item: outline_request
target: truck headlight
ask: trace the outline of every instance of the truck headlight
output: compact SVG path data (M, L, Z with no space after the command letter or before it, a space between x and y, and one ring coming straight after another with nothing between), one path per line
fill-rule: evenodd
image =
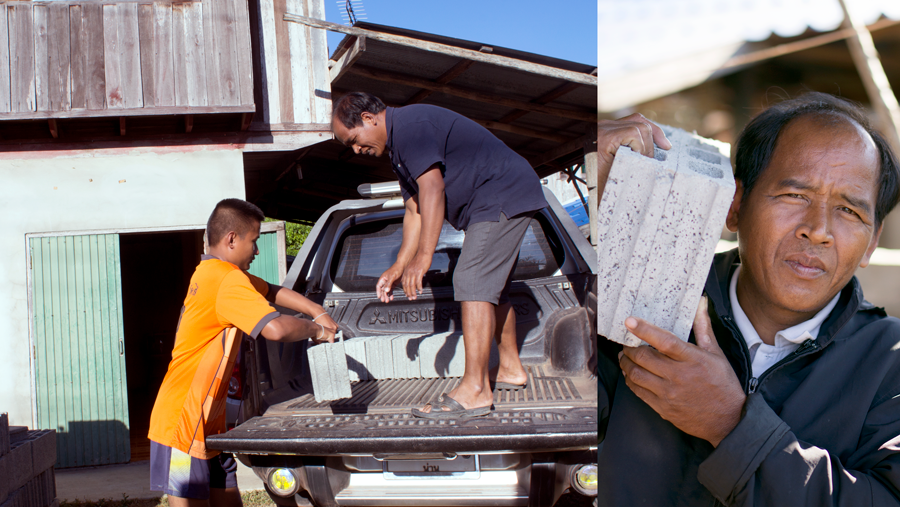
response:
M589 464L587 465L582 465L575 469L573 480L573 484L578 492L585 495L590 496L597 494L597 464Z
M276 468L269 471L267 482L270 490L277 495L285 497L291 497L297 492L299 485L298 480L291 469L283 468Z

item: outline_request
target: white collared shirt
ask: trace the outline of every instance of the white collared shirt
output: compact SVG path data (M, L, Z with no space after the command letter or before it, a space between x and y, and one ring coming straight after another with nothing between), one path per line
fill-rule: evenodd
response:
M729 295L735 322L745 340L750 352L752 376L758 378L768 369L779 361L792 353L806 340L815 340L822 324L837 304L840 294L839 292L825 307L809 320L778 332L775 336L774 345L769 345L764 343L741 307L737 298L736 287L741 266L739 264L730 281Z

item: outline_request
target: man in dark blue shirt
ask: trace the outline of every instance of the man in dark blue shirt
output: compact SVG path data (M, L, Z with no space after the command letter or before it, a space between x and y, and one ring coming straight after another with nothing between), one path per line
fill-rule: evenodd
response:
M358 153L378 157L389 151L393 170L397 174L406 206L402 243L395 262L379 279L376 289L377 296L386 304L393 299L392 288L399 281L408 298L414 300L422 291L422 278L430 267L444 219L457 229L466 231L465 241L454 274L454 298L461 302L463 334L466 356L465 373L457 387L421 409L413 409L414 416L429 418L444 418L487 415L490 411L493 399L491 381L500 389L522 388L528 378L519 359L515 331L515 314L507 296L519 249L533 214L547 205L538 177L527 161L478 124L452 111L429 105L413 105L400 108L387 108L378 97L354 91L341 97L334 105L332 127L337 139ZM500 362L496 375L488 371L491 336L497 338Z

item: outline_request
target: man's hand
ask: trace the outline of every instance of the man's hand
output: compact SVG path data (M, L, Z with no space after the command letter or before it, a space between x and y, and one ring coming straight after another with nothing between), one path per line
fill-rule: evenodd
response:
M402 276L402 286L405 294L411 300L416 300L418 294L421 294L423 289L422 282L424 276L430 267L432 262L432 256L422 254L421 251L413 259L411 263L405 269Z
M598 195L602 195L615 155L620 146L628 146L635 152L650 157L654 157L654 142L659 148L669 150L672 146L661 129L639 113L635 113L626 117L616 120L602 120L598 122Z
M697 345L683 342L671 333L635 317L626 318L625 325L631 332L652 346L625 347L619 358L627 386L663 418L685 432L708 441L715 447L737 426L746 397L738 379L712 333L705 296L701 301L694 320L694 331Z
M401 277L404 271L404 268L396 264L394 264L380 276L376 286L376 295L383 303L387 303L393 300L393 288L396 283Z

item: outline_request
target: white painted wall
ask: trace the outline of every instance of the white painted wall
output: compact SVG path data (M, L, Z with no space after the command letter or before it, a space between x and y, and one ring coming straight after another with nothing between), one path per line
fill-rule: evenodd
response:
M16 154L0 154L0 412L9 412L10 424L32 426L32 389L34 381L29 358L26 244L26 233L36 233L193 226L205 224L216 203L226 197L245 198L242 153L238 150L208 150L189 148L187 153L170 149L138 149L88 150L76 153L32 152Z

